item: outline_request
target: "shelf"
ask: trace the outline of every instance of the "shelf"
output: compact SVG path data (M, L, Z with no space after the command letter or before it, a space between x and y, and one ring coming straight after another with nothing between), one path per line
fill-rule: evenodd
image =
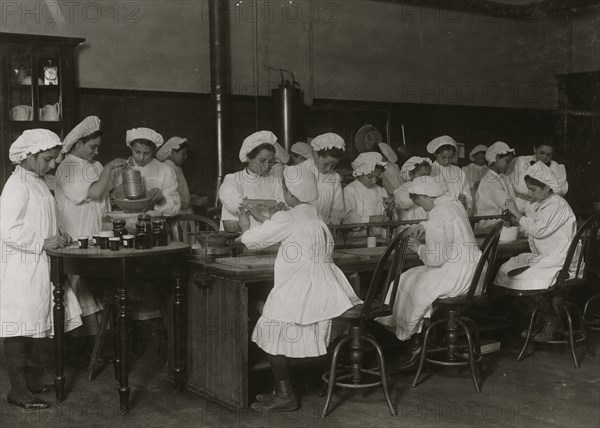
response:
M35 121L31 120L25 121L16 121L10 120L10 126L15 129L20 131L28 129L43 128L62 129L63 125L62 121Z

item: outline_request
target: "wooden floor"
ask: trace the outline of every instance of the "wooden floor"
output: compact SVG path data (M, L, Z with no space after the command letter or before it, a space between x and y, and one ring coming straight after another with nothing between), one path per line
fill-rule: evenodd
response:
M0 419L3 427L62 427L66 426L99 427L163 427L167 426L192 427L364 427L409 426L438 427L442 426L473 427L479 426L530 427L565 426L600 427L600 348L597 335L591 338L598 353L593 357L588 356L583 346L578 348L582 360L580 369L574 369L567 349L539 347L535 353L520 363L515 362L519 340L516 332L506 331L502 335L502 351L486 356L484 360L485 377L481 393L476 393L468 373L449 369L435 369L428 373L428 378L415 389L410 386L414 375L406 373L393 375L392 398L398 412L398 417L390 417L380 389L374 389L366 393L346 391L336 393L330 415L323 420L319 415L325 399L318 397L320 363L294 365L293 375L302 398L302 409L296 412L266 415L247 410L231 411L190 392L175 394L166 379L167 373L158 351L158 340L152 336L142 357L131 366L132 410L126 417L119 414L118 401L112 367L108 365L92 383L87 381L85 371L67 367L68 400L43 411L26 411L2 401ZM4 398L9 388L8 378L2 360L0 392ZM261 375L268 386L269 373L265 371Z

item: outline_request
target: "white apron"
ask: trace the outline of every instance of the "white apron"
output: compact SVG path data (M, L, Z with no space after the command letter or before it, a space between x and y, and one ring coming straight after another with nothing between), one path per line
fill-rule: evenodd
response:
M428 218L428 213L422 207L415 205L410 197L410 193L408 189L411 183L410 181L402 184L399 188L394 191L394 198L397 210L399 220L419 220Z
M53 335L53 300L49 258L43 250L44 240L58 233L54 199L43 180L36 174L18 166L7 181L0 198L0 246L2 254L0 261L0 337L26 336L31 337L47 337ZM81 310L76 297L69 285L65 284L64 290L65 322L65 331L69 331L81 325Z
M88 199L88 193L91 186L100 179L103 168L99 162L91 163L69 153L56 170L56 188L55 193L57 209L58 224L61 231L68 234L76 241L79 236L91 237L102 230L102 219L107 211L111 211L107 193L98 201ZM77 296L82 312L82 316L87 316L102 310L103 306L101 301L97 301L85 285L79 275L69 275L68 278L72 288Z
M529 235L529 245L532 252L518 255L510 259L501 266L495 280L495 284L509 289L525 290L546 289L553 285L565 261L567 251L576 232L576 218L568 203L561 197L555 194L540 203L533 203L528 210L528 215L521 218L520 225ZM526 266L531 266L527 271L513 277L508 276L509 271Z
M487 171L489 166L485 165L479 165L475 163L471 163L468 165L463 167L462 170L464 173L470 189L473 200L475 200L475 196L479 185L481 180Z
M430 316L433 302L438 298L461 296L467 292L481 254L464 208L461 203L445 195L434 199L435 206L429 213L429 219L422 223L425 229L425 245L420 245L418 255L425 265L409 269L401 275L392 316L379 318L378 321L393 328L397 337L401 340L407 340L414 334L420 332L424 318ZM391 296L387 295L387 304Z
M319 172L314 160L311 157L299 165L306 168L314 174L317 180L317 187L319 195L318 199L310 204L316 208L317 212L322 218L325 223L330 224L340 224L344 216L344 198L340 175L335 172L328 174L323 174Z
M458 200L458 197L461 193L465 195L467 202L467 210L470 214L473 208L473 201L468 181L467 181L464 173L458 166L451 164L447 166L442 166L435 160L432 165L432 170L430 175L433 177L440 177L440 179L447 187L449 195Z
M306 204L302 204L288 211L279 212L263 224L247 231L241 237L242 242L249 248L265 248L276 243L280 245L274 267L274 287L269 294L252 339L266 352L273 355L285 355L289 357L311 357L325 354L329 338L329 329L332 319L361 302L342 272L333 262L331 256L334 246L334 242L331 233L314 208Z
M226 175L219 189L218 195L222 204L221 219L221 230L223 230L222 222L226 220L239 221L239 210L244 198L251 199L261 199L274 200L278 202L284 202L283 192L281 183L281 179L277 177L273 169L265 176L260 176L245 169L236 173ZM261 224L251 216L251 229Z
M176 175L177 181L177 191L180 197L180 213L188 212L187 208L188 209L190 201L190 194L188 184L181 167L177 165L170 159L166 159L163 163L168 166L172 168Z

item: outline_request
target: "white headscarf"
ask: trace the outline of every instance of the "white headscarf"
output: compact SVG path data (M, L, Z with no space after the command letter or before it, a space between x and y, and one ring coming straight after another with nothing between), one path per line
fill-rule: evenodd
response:
M385 143L379 143L378 146L381 152L388 162L395 163L397 162L398 158L392 147Z
M165 144L160 147L156 154L156 158L160 161L163 162L168 159L172 152L172 150L176 150L180 148L180 146L188 141L188 139L174 136L170 138Z
M345 143L343 138L337 134L333 133L326 133L317 136L311 141L311 145L314 151L319 151L334 148L345 150Z
M131 143L136 140L141 139L147 140L155 144L157 148L161 147L164 141L162 135L153 130L153 129L141 127L142 128L137 128L131 129L126 132L126 143L128 147L131 147Z
M277 142L277 137L270 131L263 130L254 133L246 137L243 142L239 153L239 157L240 161L246 163L250 160L246 157L251 151L257 147L262 144L268 144L273 145Z
M76 142L100 130L101 120L96 116L88 116L81 122L70 131L64 139L62 146L61 153L68 153Z
M488 149L488 147L484 145L476 145L469 153L469 159L472 161L474 161L474 155L478 153L483 152L485 153Z
M404 182L410 182L411 180L410 176L410 172L414 170L416 166L423 163L428 163L431 167L432 161L428 158L413 156L405 162L400 170L401 177Z
M383 162L382 154L375 152L366 152L358 155L357 157L351 164L353 171L352 175L356 177L369 174L373 172L378 165L384 167L387 165L387 162Z
M9 158L12 163L19 164L30 155L45 151L61 145L60 137L53 132L46 129L30 129L23 132L9 148Z
M488 164L494 163L497 159L497 155L505 155L509 153L515 154L515 150L511 148L504 142L498 141L493 144L487 149L485 157Z
M286 186L291 193L302 202L309 203L318 199L318 191L316 183L316 179L312 172L305 168L295 165L286 166L283 174Z
M299 155L307 159L313 158L313 152L311 147L309 144L302 142L296 142L290 148L291 152Z
M409 193L413 194L429 196L435 198L436 198L446 193L446 190L437 177L425 176L421 176L415 178L410 184L408 189Z
M526 176L529 176L543 183L553 190L554 193L560 193L560 186L557 179L555 175L549 167L542 162L539 161L534 164L529 166L526 171Z
M445 135L436 138L430 141L427 145L426 149L428 153L433 154L442 146L449 145L457 149L457 145L454 139L449 136Z

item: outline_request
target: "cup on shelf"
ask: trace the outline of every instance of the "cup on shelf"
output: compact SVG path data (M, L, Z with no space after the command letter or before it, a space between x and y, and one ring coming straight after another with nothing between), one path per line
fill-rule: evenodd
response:
M33 119L33 110L32 106L28 105L17 105L11 109L11 116L12 120L17 121L28 121Z

